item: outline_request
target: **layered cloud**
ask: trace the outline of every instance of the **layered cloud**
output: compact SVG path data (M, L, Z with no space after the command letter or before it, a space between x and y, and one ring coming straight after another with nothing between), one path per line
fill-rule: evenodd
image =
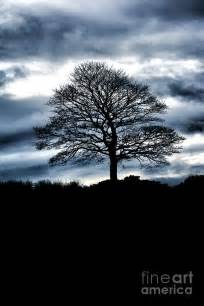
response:
M137 54L142 57L168 56L193 57L201 57L203 52L202 43L204 37L203 28L203 4L199 1L168 1L162 0L152 1L148 0L144 1L133 1L129 0L113 1L108 1L100 0L94 3L89 0L79 1L75 4L71 1L26 1L18 1L8 1L1 10L1 29L0 36L1 42L0 53L0 57L4 59L14 59L18 58L22 59L33 57L50 58L54 57L59 60L69 57L87 57L91 58L101 56L124 56Z

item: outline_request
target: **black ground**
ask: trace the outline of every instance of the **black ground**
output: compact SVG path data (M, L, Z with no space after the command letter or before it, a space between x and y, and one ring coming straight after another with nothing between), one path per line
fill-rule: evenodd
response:
M138 178L131 176L115 183L107 181L88 187L84 187L74 183L64 185L47 182L40 182L34 186L31 182L12 182L0 183L2 231L2 253L5 257L4 264L7 270L7 277L12 279L16 285L16 297L26 299L26 292L33 301L39 301L38 293L43 293L42 301L46 301L46 297L61 305L62 298L69 302L74 298L76 303L86 302L96 305L100 303L121 303L125 305L173 305L177 303L181 305L197 305L197 300L201 294L203 276L202 272L203 258L202 254L203 234L203 198L204 176L191 176L182 184L172 187L152 181L142 181ZM191 270L195 274L194 287L194 294L191 298L175 297L152 298L141 296L139 292L139 276L142 271L149 271L165 273L186 273Z

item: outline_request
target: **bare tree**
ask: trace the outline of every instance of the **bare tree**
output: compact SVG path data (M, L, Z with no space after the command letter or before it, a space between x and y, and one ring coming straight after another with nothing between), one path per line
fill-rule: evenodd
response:
M83 63L76 67L72 75L69 83L55 90L55 93L48 103L53 109L53 115L49 118L49 122L43 127L35 128L38 139L36 145L38 150L45 149L59 149L58 153L50 159L50 165L63 164L70 160L81 161L90 161L94 159L98 162L108 158L110 162L110 180L117 180L117 169L118 161L136 159L142 164L150 164L159 165L167 163L166 157L176 153L180 152L179 144L183 139L172 129L164 126L161 119L157 115L163 113L166 109L166 105L158 100L155 96L150 93L148 86L140 84L131 79L121 70L116 70L108 67L106 64L98 62Z

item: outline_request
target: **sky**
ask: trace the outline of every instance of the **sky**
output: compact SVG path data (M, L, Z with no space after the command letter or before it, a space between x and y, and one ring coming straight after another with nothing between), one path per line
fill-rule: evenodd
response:
M0 161L0 180L22 179L35 181L41 179L61 180L66 182L73 180L88 184L108 178L109 173L108 164L83 166L75 165L70 163L62 167L48 167L48 161L54 152L35 150L35 137L32 127L42 125L47 121L50 113L46 103L52 95L54 89L69 81L69 76L75 65L88 60L104 61L116 68L122 68L130 76L139 82L143 82L149 85L153 93L161 98L168 106L168 112L164 116L167 126L172 127L186 138L183 144L183 152L169 158L170 165L163 168L149 169L142 168L134 161L119 165L119 178L130 174L139 175L143 178L151 178L173 183L181 180L191 174L204 174L204 0L99 0L95 1L89 0L0 0Z

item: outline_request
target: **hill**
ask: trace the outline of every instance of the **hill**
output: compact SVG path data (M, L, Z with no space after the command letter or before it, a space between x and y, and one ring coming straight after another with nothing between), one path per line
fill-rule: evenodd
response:
M150 200L159 202L172 200L172 201L191 197L198 198L201 196L204 185L204 175L198 176L190 176L181 184L174 186L170 186L156 181L142 180L138 177L134 176L130 176L116 182L112 182L108 180L89 186L84 186L74 182L67 184L58 183L47 181L39 181L38 183L14 181L0 182L0 195L9 200L15 197L15 200L26 200L30 201L32 199L44 200L47 202L54 203L57 199L57 204L63 203L64 204L73 204L73 200L75 201L80 199L84 201L87 200L95 200L96 203L103 199L104 204L115 204L119 201L120 202L126 200L125 205L129 199L129 203L140 202L141 198L145 202Z

